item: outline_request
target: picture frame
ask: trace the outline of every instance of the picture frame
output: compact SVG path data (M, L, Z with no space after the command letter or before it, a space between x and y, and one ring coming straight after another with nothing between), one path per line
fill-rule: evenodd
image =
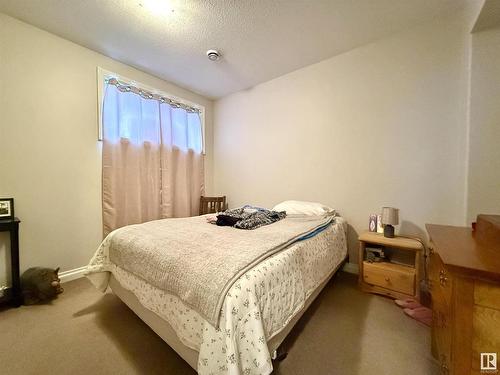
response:
M382 222L382 216L383 215L379 214L377 216L377 228L376 232L379 233L384 233L384 226Z
M375 214L370 214L369 219L369 231L372 232L376 232L377 228L377 215Z
M14 219L14 198L0 198L0 220L10 220Z

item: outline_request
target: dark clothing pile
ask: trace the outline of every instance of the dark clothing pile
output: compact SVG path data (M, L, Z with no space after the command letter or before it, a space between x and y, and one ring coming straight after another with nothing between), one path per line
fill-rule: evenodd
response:
M229 226L240 229L245 229L249 230L258 228L262 226L271 224L285 218L287 213L283 212L278 212L260 208L256 208L249 206L244 206L244 207L235 209L227 210L217 215L216 225L221 226Z

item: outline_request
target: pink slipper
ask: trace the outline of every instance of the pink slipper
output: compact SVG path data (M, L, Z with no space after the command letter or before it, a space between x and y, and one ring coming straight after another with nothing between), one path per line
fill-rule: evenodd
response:
M420 307L422 308L411 309L407 308L403 309L404 313L414 319L428 326L431 326L432 322L432 310L428 308L424 307Z
M398 300L398 299L393 302L397 303L395 304L402 308L415 309L423 306L417 301L413 299Z

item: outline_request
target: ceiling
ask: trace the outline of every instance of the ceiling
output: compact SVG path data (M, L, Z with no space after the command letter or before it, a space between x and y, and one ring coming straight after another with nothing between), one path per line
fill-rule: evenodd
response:
M494 28L500 27L500 0L486 0L483 5L481 9L480 13L474 25L473 32L478 32Z
M424 22L461 7L467 0L0 0L0 11L67 39L210 98L217 98L245 89L295 70ZM220 50L224 58L217 62L210 62L204 53L212 47Z

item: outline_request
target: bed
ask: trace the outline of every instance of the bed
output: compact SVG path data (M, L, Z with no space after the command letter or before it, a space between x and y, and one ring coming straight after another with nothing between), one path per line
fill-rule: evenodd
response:
M272 356L300 317L343 263L347 257L346 222L341 216L308 219L303 223L288 219L251 231L228 228L223 229L207 223L204 216L192 218L162 220L119 229L107 236L87 267L87 276L102 292L108 287L200 374L268 374L272 372ZM238 263L230 273L232 277L219 283L220 302L210 291L203 299L198 294L207 292L202 288L226 271L217 266L206 272L207 265L203 262L207 254L198 255L196 262L202 263L197 270L190 260L209 245L207 241L217 242L216 250L237 242L241 252L236 254L237 261L255 247L259 247L259 236L264 236L266 245L275 242L267 251L249 254L245 268ZM166 248L152 233L164 233L170 233L168 244L182 244L189 240L194 246L185 248L173 259L181 264L180 271L165 266L164 251L154 252L153 247ZM195 273L194 283L203 284L184 288L174 286L183 280L182 270L187 274ZM184 235L173 230L176 225L192 228ZM222 261L235 252L231 250L223 256ZM248 236L248 250L243 244ZM115 250L121 242L122 251ZM287 234L288 227L296 227ZM236 239L225 241L233 235ZM180 281L174 275L179 272ZM168 252L176 253L170 247Z

